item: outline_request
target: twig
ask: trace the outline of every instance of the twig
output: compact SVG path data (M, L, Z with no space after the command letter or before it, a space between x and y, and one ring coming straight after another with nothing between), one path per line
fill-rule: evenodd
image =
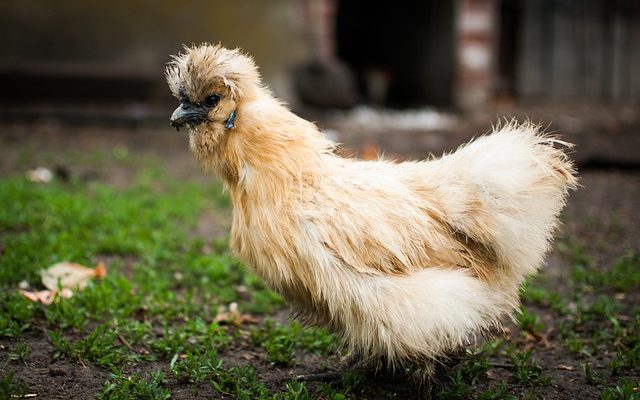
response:
M325 382L338 380L342 378L343 372L326 372L324 373L317 373L301 375L296 375L295 379L306 381L320 381Z
M125 347L127 347L130 351L135 352L135 350L128 342L119 332L116 332L116 334L118 338L122 343Z
M503 363L490 363L490 366L493 367L498 368L502 368L509 369L515 367L511 364Z

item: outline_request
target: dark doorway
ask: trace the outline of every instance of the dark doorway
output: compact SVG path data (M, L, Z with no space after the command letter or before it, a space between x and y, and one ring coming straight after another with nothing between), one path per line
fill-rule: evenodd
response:
M454 58L454 1L410 1L394 3L374 1L337 0L336 40L338 56L352 68L356 75L360 92L365 101L371 102L381 95L378 100L387 106L406 107L428 104L447 106L452 104L455 67ZM384 90L372 93L382 85ZM371 83L373 74L377 83Z
M519 0L502 0L500 3L499 14L498 57L497 95L509 98L517 97L517 66L520 48L519 50L521 38L520 34L522 25L522 2Z

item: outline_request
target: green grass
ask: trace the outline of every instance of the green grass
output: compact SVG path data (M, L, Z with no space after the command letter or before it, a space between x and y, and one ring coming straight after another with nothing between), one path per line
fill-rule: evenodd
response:
M136 372L130 376L126 376L120 373L114 373L108 380L104 382L102 390L98 394L97 399L122 400L136 399L147 400L162 400L169 399L171 395L170 391L164 387L166 381L164 375L160 370L149 374L146 378Z
M0 376L0 399L20 398L26 394L28 389L26 384L20 379L16 377L14 373L9 373L6 375Z
M267 360L274 365L291 366L295 365L295 358L296 352L304 351L321 355L326 358L331 351L336 349L338 345L335 338L324 331L320 329L304 329L297 323L286 325L277 324L272 321L268 320L260 328L251 330L251 340L254 345L259 346L265 349L267 353Z
M638 389L639 385L637 381L635 383L625 379L623 379L612 386L606 388L602 391L600 399L603 400L636 400L640 399L640 392Z
M486 379L486 374L491 368L488 357L484 354L469 355L471 356L459 363L447 374L448 381L436 394L436 399L466 399L471 398L475 391L474 389L480 381Z
M215 320L219 308L236 302L240 311L258 316L279 312L285 306L281 298L265 288L259 279L249 273L230 255L224 239L194 237L192 233L201 214L206 210L223 215L229 214L229 200L216 182L206 185L180 181L153 164L141 170L130 186L118 189L102 183L58 182L44 185L31 183L20 177L0 179L0 235L3 251L0 263L0 338L9 339L37 333L36 327L45 331L54 349L52 360L64 359L86 365L91 364L112 372L99 393L98 398L138 398L165 399L171 394L166 382L208 383L213 391L241 398L311 398L305 385L298 382L287 382L280 391L268 390L251 366L225 367L218 353L249 336L267 351L269 360L277 364L293 365L293 352L317 354L325 358L337 348L334 338L323 331L303 329L299 324L284 325L268 323L249 333L248 328L219 325ZM39 271L63 259L92 266L100 259L107 260L108 274L104 279L90 283L85 290L47 306L31 303L16 292L18 284L25 281L34 289L41 288ZM27 363L30 348L20 341L2 363ZM21 380L9 375L0 382L3 393L23 393L26 388ZM167 377L161 372L146 374L135 372L151 361L166 366Z
M184 381L192 383L197 383L202 381L207 378L213 377L222 366L222 362L217 356L215 350L210 350L202 354L197 349L194 353L188 352L185 354L180 355L176 352L170 363L170 368L173 375L180 381Z
M536 360L533 359L531 351L521 351L511 348L506 352L513 365L512 377L518 382L528 386L534 386L547 385L550 383L551 379L543 374L542 369L539 365Z
M285 303L229 254L225 238L197 237L195 228L203 213L228 217L230 202L217 183L204 184L177 179L154 160L134 160L125 148L115 148L104 154L74 155L80 163L89 163L95 168L105 168L115 160L135 167L136 172L128 186L118 188L104 183L75 181L33 184L18 176L0 179L0 338L9 344L0 365L18 371L30 368L34 354L28 340L40 340L52 345L51 361L96 367L110 373L95 395L104 399L167 399L179 388L219 397L245 399L312 399L401 398L411 383L398 370L396 385L386 389L384 380L357 371L347 372L336 383L302 382L293 378L310 361L321 371L340 357L340 341L322 329L307 329L296 323L274 322L280 320ZM630 309L624 297L640 289L640 258L633 252L624 253L610 265L599 265L587 248L573 239L559 243L560 252L567 257L570 269L564 288L554 287L550 279L531 278L523 288L523 305L510 339L489 340L481 350L469 352L463 360L440 371L433 395L440 399L498 399L535 398L554 382L553 368L537 360L547 350L520 331L542 337L551 331L563 348L577 360L585 383L598 389L603 399L637 398L637 378L640 373L640 309ZM104 259L109 272L104 279L91 282L85 290L47 306L31 303L16 292L21 281L38 290L41 270L63 259L91 266ZM233 326L215 319L221 309L228 309L230 303L237 303L239 312L257 316L258 325ZM0 399L30 392L19 374L7 373L0 378ZM287 371L280 380L268 378L272 371Z
M7 362L13 362L17 361L22 362L26 366L28 366L27 360L31 354L31 349L29 345L23 342L19 342L13 351L9 351L8 355Z
M32 328L32 321L39 307L27 300L15 291L4 290L0 295L0 337L17 337L22 333Z
M533 333L541 333L545 328L544 324L540 320L539 316L534 313L524 306L520 311L520 313L517 320L520 327L523 331Z

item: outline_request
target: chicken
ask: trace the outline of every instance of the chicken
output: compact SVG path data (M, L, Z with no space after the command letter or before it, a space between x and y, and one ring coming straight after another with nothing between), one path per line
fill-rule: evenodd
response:
M315 125L295 115L263 85L254 61L242 52L204 43L172 58L166 70L167 83L180 104L171 117L171 124L177 128L188 126L190 148L201 165L219 176L230 193L234 210L230 241L233 252L285 299L303 322L326 327L341 336L355 358L392 367L414 365L429 366L515 313L519 306L519 289L525 278L539 270L548 249L569 190L577 185L574 167L562 149L567 144L542 133L536 125L508 123L440 158L413 162L370 161L342 158L334 153L336 144L325 138Z

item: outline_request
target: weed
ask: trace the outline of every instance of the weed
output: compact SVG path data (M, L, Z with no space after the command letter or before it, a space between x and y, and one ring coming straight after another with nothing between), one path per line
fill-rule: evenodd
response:
M11 372L4 376L0 377L0 399L20 398L27 394L28 387L20 378L16 378L15 374Z
M209 349L221 349L227 346L229 339L225 331L215 322L208 324L203 320L197 317L184 324L176 326L167 324L164 328L163 335L158 339L150 341L150 347L155 351L165 356L188 352L195 352L198 348L203 347Z
M519 351L514 348L508 348L507 353L513 365L513 377L516 381L529 386L542 386L550 384L550 378L543 375L542 369L531 356L531 350L523 351Z
M271 395L271 393L264 384L260 383L257 379L255 371L251 366L247 365L237 368L232 368L228 370L220 369L216 370L216 376L211 380L211 384L216 392L225 395L234 395L240 400L268 399Z
M206 377L211 377L221 368L222 361L218 359L214 351L211 350L201 355L198 351L194 353L189 352L181 356L177 354L173 357L170 363L170 369L172 373L178 381L187 381L193 383L202 382Z
M501 338L497 338L492 340L487 340L483 345L481 350L478 354L484 354L488 356L492 356L497 354L503 349L506 344L505 340Z
M164 374L160 371L148 374L148 380L136 373L128 377L120 372L112 373L109 379L104 382L102 389L97 396L98 399L123 400L135 399L148 400L164 400L170 398L171 394L169 390L163 387L165 380Z
M592 352L585 346L585 339L575 336L565 340L565 344L570 351L578 355L582 355L583 356L588 357L592 356Z
M347 393L353 393L365 382L366 378L361 372L357 371L347 371L343 376L341 382L343 390Z
M31 349L25 342L21 342L16 346L15 350L9 352L8 355L7 362L16 361L21 361L26 367L27 365L26 359L27 360L31 353Z
M523 302L534 303L542 305L547 303L550 296L550 292L543 286L540 278L537 276L527 280L521 289L521 294Z
M356 392L367 382L366 377L361 371L354 370L344 372L341 381L329 384L325 383L320 384L317 389L316 398L339 400L363 398Z
M522 307L519 315L518 316L518 323L521 329L528 332L535 333L541 333L544 329L544 324L540 320L538 316L525 307Z
M336 347L335 338L324 331L320 329L303 329L298 323L294 322L288 325L275 324L273 321L267 320L261 328L252 330L251 335L251 340L254 345L262 346L267 352L267 359L270 363L286 366L293 366L295 363L295 355L297 349L311 352L325 356Z
M640 287L640 255L633 252L629 252L616 260L610 269L606 269L596 268L593 263L583 264L574 264L571 274L573 283L582 286L589 286L596 289L605 290L613 290L621 292L625 292Z
M305 384L301 382L295 381L290 381L292 382L287 382L285 386L286 392L279 394L275 396L274 400L312 400L316 398L310 394Z
M600 396L600 400L636 400L640 399L640 388L637 383L638 382L634 383L628 380L623 379L615 384L615 386L605 388L602 392Z
M585 380L587 384L592 385L598 385L602 383L603 381L602 377L594 371L591 363L588 362L581 365L585 376Z
M482 353L473 355L458 364L450 371L447 374L448 381L446 386L441 388L436 394L436 398L441 399L468 399L474 391L473 387L477 385L480 381L486 377L486 373L491 368L488 357Z
M104 324L99 326L87 336L83 339L78 340L73 343L63 338L60 332L50 331L50 337L56 350L54 357L58 358L64 355L75 359L92 362L100 366L111 367L120 367L127 363L137 362L142 361L145 357L128 349L124 343L119 345L118 342L123 342L111 325Z
M557 246L558 251L568 257L572 265L586 267L591 266L595 263L593 259L588 253L585 245L573 239L569 238L564 240L558 241Z
M640 372L640 338L633 347L620 349L616 354L613 360L609 364L609 368L615 376L624 370L628 370L636 372Z
M497 387L493 387L484 391L478 396L478 400L517 400L517 397L513 395L508 392L508 387L507 382L503 380Z
M603 317L607 319L613 318L620 309L620 305L610 296L603 295L599 295L592 304L586 311L588 313L592 316L599 317Z
M37 306L15 292L0 292L0 337L15 337L28 330L31 326L31 321L37 311Z
M436 394L436 399L450 399L452 400L457 399L461 400L470 398L473 391L472 387L466 382L464 380L463 376L460 372L456 371L453 375L448 375L448 386L440 388Z

